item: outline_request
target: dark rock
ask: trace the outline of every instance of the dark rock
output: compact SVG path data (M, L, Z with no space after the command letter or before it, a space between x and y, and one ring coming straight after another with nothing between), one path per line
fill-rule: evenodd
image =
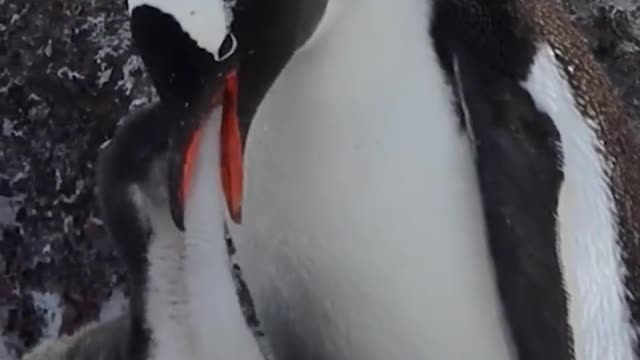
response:
M573 6L571 8L575 22L588 37L593 51L596 57L604 66L607 71L612 82L616 87L619 93L628 105L629 109L636 119L640 119L640 0L572 0ZM640 127L640 121L635 123Z
M94 199L94 165L98 147L109 138L119 118L133 108L149 102L154 95L144 77L140 59L132 53L124 1L82 0L73 2L50 0L45 7L40 0L0 0L0 167L0 255L2 266L0 277L0 304L7 314L3 328L9 352L19 354L45 336L59 335L61 329L69 333L82 324L97 317L101 304L121 282L122 268L110 243L105 241ZM59 301L58 309L47 309L48 303L38 304L32 298L53 293ZM62 321L55 323L45 311L58 311Z
M131 109L148 103L154 95L144 74L141 62L132 49L124 0L49 0L44 7L41 0L0 0L0 184L0 323L4 329L0 345L0 357L4 360L2 342L15 356L44 337L73 332L80 325L98 317L101 305L122 282L122 268L110 243L106 240L94 199L94 164L98 147L110 137L117 121ZM640 4L635 0L560 0L569 6L576 22L590 38L593 51L605 67L631 110L640 113ZM54 309L45 309L50 301Z

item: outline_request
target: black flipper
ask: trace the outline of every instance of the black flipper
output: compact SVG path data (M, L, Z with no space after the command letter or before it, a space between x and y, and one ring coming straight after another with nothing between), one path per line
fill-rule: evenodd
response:
M491 248L496 267L500 292L521 359L571 359L571 337L568 325L566 296L559 264L556 215L560 188L563 178L559 134L550 118L536 109L528 93L513 81L497 80L495 76L474 79L470 76L463 75L463 92L471 126L476 140L476 161ZM478 86L486 83L497 84L491 89ZM461 64L460 71L464 73L465 66Z
M532 38L527 38L527 33L507 11L503 1L456 0L439 2L432 32L441 62L459 99L459 113L468 133L473 135L477 170L488 230L489 245L494 262L500 296L520 360L569 360L573 358L571 333L568 323L567 302L559 263L556 216L560 187L563 179L560 136L551 119L545 114L537 109L530 96L520 83L526 77L535 49Z

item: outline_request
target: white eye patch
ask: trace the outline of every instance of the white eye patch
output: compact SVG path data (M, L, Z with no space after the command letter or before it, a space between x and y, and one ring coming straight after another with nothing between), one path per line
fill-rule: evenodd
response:
M235 51L238 45L237 40L233 33L229 32L227 37L218 50L217 52L213 53L213 56L216 61L219 62L223 61L230 57ZM231 41L230 45L226 51L224 50L227 38Z

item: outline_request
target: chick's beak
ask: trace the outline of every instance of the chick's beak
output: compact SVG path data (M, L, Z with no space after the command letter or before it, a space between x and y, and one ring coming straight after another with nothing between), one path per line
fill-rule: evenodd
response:
M221 182L227 208L231 218L236 223L241 223L241 216L243 189L243 151L237 111L238 81L237 74L234 70L226 75L221 89L215 92L210 111L203 117L208 118L216 107L222 106L222 116L220 128L219 151L220 157L219 161L220 167L218 174L221 178ZM177 136L172 147L169 172L169 185L172 190L170 199L172 216L177 227L184 231L184 212L185 202L188 197L191 182L200 146L203 128L206 118L202 121L195 121L196 128L185 129L184 136Z

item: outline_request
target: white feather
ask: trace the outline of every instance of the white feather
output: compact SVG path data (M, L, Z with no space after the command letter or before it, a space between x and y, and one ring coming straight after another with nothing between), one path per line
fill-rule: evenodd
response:
M560 133L564 164L564 181L561 189L558 213L560 242L559 250L563 275L569 297L569 318L573 331L576 360L598 360L605 359L628 360L636 359L634 352L635 334L629 322L630 314L624 300L625 292L623 283L624 269L617 237L618 231L615 219L615 206L608 182L609 167L600 150L603 145L597 137L594 119L585 118L578 109L571 89L552 50L547 44L539 49L528 79L523 85L531 94L537 106L551 117Z

